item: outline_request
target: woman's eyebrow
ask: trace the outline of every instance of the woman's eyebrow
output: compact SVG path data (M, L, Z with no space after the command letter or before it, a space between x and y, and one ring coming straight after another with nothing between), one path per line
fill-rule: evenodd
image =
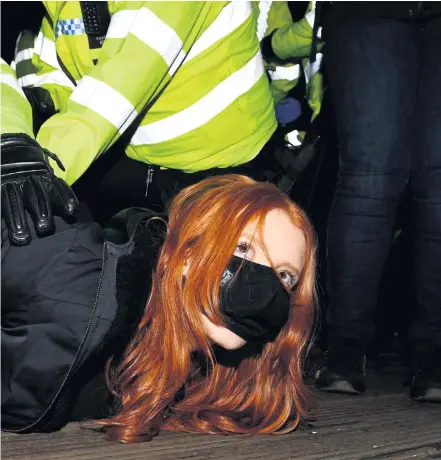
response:
M257 230L254 234L244 233L241 234L240 238L247 238L251 240L257 238L255 239L259 239L257 237Z

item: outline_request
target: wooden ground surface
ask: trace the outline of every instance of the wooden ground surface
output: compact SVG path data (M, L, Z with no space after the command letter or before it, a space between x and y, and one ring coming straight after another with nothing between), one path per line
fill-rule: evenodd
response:
M406 388L401 384L401 374L371 371L368 379L369 391L362 397L320 394L314 392L318 406L313 415L317 419L289 435L252 437L195 435L171 433L162 433L149 443L130 445L124 445L103 441L102 434L82 429L76 424L70 424L60 432L49 434L17 435L2 433L2 459L9 460L181 460L187 459L202 460L252 460L297 459L301 460L392 459L441 459L441 405L416 403L409 399Z

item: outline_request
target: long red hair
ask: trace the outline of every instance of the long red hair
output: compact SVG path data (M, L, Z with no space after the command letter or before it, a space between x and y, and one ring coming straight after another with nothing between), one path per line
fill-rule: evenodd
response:
M257 434L284 433L293 430L308 410L308 393L302 378L302 364L314 323L315 291L315 236L311 225L304 212L276 187L268 183L257 182L245 176L226 175L207 179L182 191L174 200L170 209L167 233L153 278L152 291L134 338L125 353L122 363L108 379L108 384L120 401L120 411L112 418L96 422L107 428L108 439L123 442L147 441L161 430L216 434L237 433ZM216 360L202 323L201 312L217 325L224 325L219 308L219 288L222 274L234 252L242 231L248 222L257 219L261 226L267 213L274 209L283 210L291 217L293 224L302 230L306 239L306 260L299 282L292 296L292 306L288 321L275 340L264 345L260 353L243 358L236 366L224 365ZM183 283L184 265L191 258L191 267ZM205 358L206 366L195 363L195 353ZM185 389L185 396L179 400L175 398L180 389Z

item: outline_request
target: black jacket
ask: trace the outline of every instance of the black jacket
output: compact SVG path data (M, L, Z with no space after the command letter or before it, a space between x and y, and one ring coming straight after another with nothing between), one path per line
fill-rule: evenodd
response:
M419 2L415 2L399 1L395 2L385 1L367 1L369 2L357 1L344 2L340 1L334 2L323 2L321 16L321 24L325 29L337 25L343 21L352 21L357 19L374 18L382 18L412 21L422 20L441 15L441 2L437 1Z
M57 218L57 234L46 238L33 237L32 243L24 248L9 245L5 228L2 223L2 429L18 432L51 431L59 428L72 418L71 414L83 388L102 375L105 363L111 355L120 355L127 345L142 314L151 286L151 277L166 228L158 220L145 224L154 213L141 209L130 209L115 217L106 230L93 223L69 223ZM110 401L103 385L103 391L88 400L97 403L85 417L105 416Z

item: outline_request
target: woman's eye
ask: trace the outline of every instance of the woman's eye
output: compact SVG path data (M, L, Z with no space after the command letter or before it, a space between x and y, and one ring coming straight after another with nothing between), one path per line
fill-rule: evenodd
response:
M295 287L296 283L296 279L294 275L288 271L287 270L283 270L279 272L279 276L282 281L288 288L288 289L292 289Z
M244 256L248 254L250 250L251 247L249 243L245 242L241 242L237 245L236 249L236 253L237 253Z

